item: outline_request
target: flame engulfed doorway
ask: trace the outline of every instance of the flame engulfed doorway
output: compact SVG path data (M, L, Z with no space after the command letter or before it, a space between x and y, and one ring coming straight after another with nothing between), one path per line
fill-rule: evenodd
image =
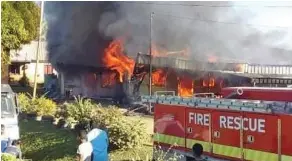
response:
M194 87L194 83L192 79L185 75L181 76L180 76L176 79L178 79L178 94L179 96L188 97L192 97L194 92L193 87Z

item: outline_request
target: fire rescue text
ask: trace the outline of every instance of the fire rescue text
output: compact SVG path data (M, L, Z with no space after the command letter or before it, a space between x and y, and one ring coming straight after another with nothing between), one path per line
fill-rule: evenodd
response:
M252 118L245 118L230 116L219 116L219 122L220 128L222 128L240 130L240 128L243 127L243 130L247 131L248 130L255 132L265 133L265 121L264 119ZM208 126L209 126L210 122L210 114L206 113L204 113L206 114L189 112L189 123L193 123L197 125Z

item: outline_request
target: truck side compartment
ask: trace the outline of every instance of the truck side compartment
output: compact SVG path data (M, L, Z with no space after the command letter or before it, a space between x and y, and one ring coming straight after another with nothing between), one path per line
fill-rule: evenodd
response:
M186 152L187 153L191 152L192 147L196 142L202 145L204 149L204 153L213 157L231 160L268 161L288 161L292 160L292 128L289 128L292 121L292 116L284 114L277 114L254 112L249 112L237 110L195 107L183 105L155 104L154 127L154 145L161 145Z
M210 112L209 110L190 108L186 108L185 113L186 111L186 147L188 151L191 151L194 144L197 143L201 144L206 151L206 152L211 153L211 130L210 126L211 122L210 117Z
M291 126L292 120L292 116L290 115L286 115L282 114L284 115L280 115L281 123L280 135L281 141L280 143L281 147L281 152L280 150L281 157L281 161L291 161L292 159L292 130Z
M243 131L243 142L244 150L243 148L244 158L246 160L257 161L261 161L268 160L275 161L279 159L278 152L278 117L277 115L265 114L260 113L244 112L244 118L248 119L248 121L244 120ZM244 129L248 126L248 130Z
M155 104L154 113L155 111L154 122L154 144L157 145L170 147L171 145L173 149L184 150L185 150L185 107L181 106L170 106L162 104Z

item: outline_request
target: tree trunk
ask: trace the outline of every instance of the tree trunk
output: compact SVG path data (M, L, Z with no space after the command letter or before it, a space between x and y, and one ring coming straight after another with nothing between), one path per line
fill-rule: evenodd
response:
M7 64L2 64L1 62L1 84L8 84L9 82L9 74L8 69L9 65Z

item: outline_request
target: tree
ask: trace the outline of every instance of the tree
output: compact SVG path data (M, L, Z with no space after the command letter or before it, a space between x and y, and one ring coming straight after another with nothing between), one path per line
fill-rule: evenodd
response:
M1 51L1 55L2 59L1 62L1 66L9 64L9 57L10 50L15 49L19 49L22 44L26 44L33 40L37 38L38 34L39 25L40 17L40 8L35 2L31 1L3 1L1 4L1 33L2 38L1 45L2 46Z

